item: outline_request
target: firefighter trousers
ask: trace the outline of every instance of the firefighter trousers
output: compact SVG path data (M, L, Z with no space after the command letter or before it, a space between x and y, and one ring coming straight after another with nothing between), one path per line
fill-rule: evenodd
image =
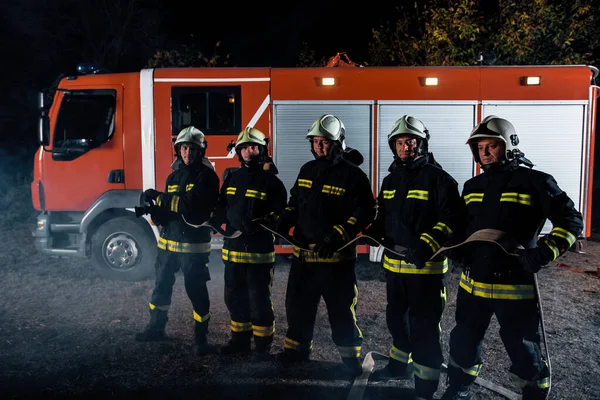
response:
M489 299L472 295L460 288L457 295L456 324L450 335L450 362L461 369L462 373L459 378L459 383L468 385L474 381L483 363L482 354L482 343L486 331L494 313L500 326L500 336L511 362L510 372L520 385L536 386L541 382L549 378L549 371L540 351L541 336L539 330L539 316L536 299L522 299L518 300L498 299Z
M224 286L224 295L225 303L230 313L232 337L232 341L249 341L253 334L257 351L267 351L272 342L275 331L274 314L271 293L274 271L274 263L257 264L241 263L233 263L225 261Z
M293 257L288 280L286 295L286 312L288 327L285 343L285 349L299 351L304 354L309 354L312 347L313 331L319 304L322 297L326 306L332 333L332 339L337 346L342 358L359 358L363 337L356 320L356 306L358 298L358 292L355 271L355 259L329 263L313 262L303 262L297 257Z
M195 332L198 339L203 339L197 336L206 335L208 326L210 303L207 286L207 281L211 279L208 267L210 253L191 253L173 252L159 249L155 267L156 280L151 299L152 305L161 310L168 310L171 302L176 273L181 270L183 274L185 290L192 304L194 312L194 318L196 322Z
M387 325L393 339L393 346L390 352L391 362L406 368L412 358L415 375L415 389L417 396L430 397L437 389L439 382L443 357L439 326L446 303L446 281L442 275L401 274L386 270L386 288L387 296L386 317Z

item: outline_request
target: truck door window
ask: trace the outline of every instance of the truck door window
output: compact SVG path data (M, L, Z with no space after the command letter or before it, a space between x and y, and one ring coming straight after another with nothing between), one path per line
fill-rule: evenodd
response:
M176 136L186 126L193 125L207 135L237 135L241 129L241 90L239 86L233 86L219 87L212 86L208 87L172 87L172 135Z
M63 97L54 132L53 152L58 154L73 153L80 155L109 141L114 133L116 101L116 90L83 90L81 91L66 91ZM72 159L77 157L66 157Z

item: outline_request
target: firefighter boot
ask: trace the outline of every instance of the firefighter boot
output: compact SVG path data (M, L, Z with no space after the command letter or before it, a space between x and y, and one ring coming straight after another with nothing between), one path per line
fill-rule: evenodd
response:
M277 355L277 361L283 366L287 366L293 364L309 361L310 359L310 351L300 351L284 348L284 351Z
M407 364L397 360L390 358L388 364L384 368L377 370L373 372L370 378L371 381L379 381L402 380L410 380L413 375L413 363Z
M270 353L271 346L273 341L273 335L262 337L254 335L254 339L255 347L251 357L251 362L254 363L264 362L271 361L272 357Z
M208 344L207 339L208 325L208 321L201 322L195 321L194 331L195 337L195 352L196 356L201 357L207 355L216 353L217 350L215 346L211 344Z
M440 400L471 400L472 396L470 388L470 383L467 383L467 379L462 376L465 375L460 368L450 365L448 365L447 373L449 385Z
M348 357L350 358L343 357L342 360L343 364L342 365L342 371L352 377L356 377L362 375L362 366L358 357Z
M165 329L168 319L168 312L155 308L153 309L150 309L150 321L147 325L142 332L136 333L135 338L136 341L146 342L153 341L162 341L166 340Z
M251 351L251 347L252 331L234 332L232 331L232 336L228 343L224 345L220 348L220 355L226 355L242 353L248 353Z
M546 400L549 393L549 388L543 388L531 386L524 386L522 393L523 393L522 400Z

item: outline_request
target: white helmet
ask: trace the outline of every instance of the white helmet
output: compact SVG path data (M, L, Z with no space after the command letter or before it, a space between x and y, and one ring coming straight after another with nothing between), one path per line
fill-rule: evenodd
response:
M235 145L235 150L238 156L238 158L243 164L249 165L255 162L263 162L268 154L267 145L268 147L269 140L264 134L264 133L257 129L252 127L246 127L238 136ZM259 149L259 153L258 156L249 162L246 162L241 155L241 148L250 144L257 145Z
M410 135L417 138L419 142L415 156L421 156L427 154L428 150L428 141L430 137L428 130L422 121L412 116L405 115L394 123L390 133L388 135L388 143L392 151L396 157L395 141L398 136L403 135Z
M206 149L207 143L205 136L200 130L192 126L190 126L181 130L176 139L175 143L174 143L176 147L183 143L189 143L194 144L200 147L200 149Z
M343 147L345 146L345 127L342 121L337 117L331 114L325 114L316 120L311 127L306 136L309 139L316 137L323 137L329 140L336 142Z
M513 124L507 120L494 115L489 115L482 120L472 131L466 143L470 146L475 162L481 163L477 143L480 139L491 138L500 140L505 143L505 159L508 161L524 158L524 154L516 147L519 143L519 139Z

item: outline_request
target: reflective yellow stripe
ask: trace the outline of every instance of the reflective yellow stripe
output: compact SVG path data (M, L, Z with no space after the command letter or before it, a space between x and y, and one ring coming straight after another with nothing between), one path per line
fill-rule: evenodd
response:
M576 239L575 235L563 228L557 227L555 227L551 230L550 235L552 236L556 236L561 238L567 241L570 247L572 245L575 243Z
M295 208L293 207L287 207L286 206L285 211L292 212L290 211L295 211Z
M226 190L226 195L235 195L236 191L236 187L227 187Z
M453 232L451 228L445 224L441 222L438 222L433 228L434 230L438 230L447 235L449 235L453 234Z
M201 316L194 311L193 313L194 319L195 320L201 323L205 322L209 320L211 316L210 312L203 316Z
M236 263L262 264L275 262L275 252L265 253L259 253L243 252L231 251L227 249L223 248L222 251L222 259L229 262Z
M170 209L172 211L177 213L180 199L180 196L176 195L174 195L171 200Z
M343 226L339 225L335 225L333 228L340 234L345 241L349 241L350 240L349 236Z
M252 323L250 322L239 322L231 320L230 322L231 330L234 332L243 332L252 331Z
M357 321L356 312L356 308L358 300L358 288L356 284L354 286L354 296L350 308L352 314L353 320L355 327L357 330L360 338L362 338L363 337L362 332L358 326Z
M428 201L428 191L424 190L409 190L406 198L408 199L412 198L415 199Z
M322 192L328 194L343 196L346 192L346 189L339 187L327 185L323 185Z
M354 217L350 217L347 222L347 223L351 225L355 225L357 221L358 220Z
M298 351L308 351L313 348L312 341L311 341L307 344L301 344L301 343L286 337L284 343L284 348L290 349Z
M298 179L298 186L302 187L311 188L312 186L312 181L310 180L302 179Z
M465 196L464 197L465 202L467 205L472 202L482 202L484 195L484 193L472 193Z
M443 274L447 272L448 268L448 259L446 258L442 261L427 261L425 267L419 269L414 265L409 263L404 260L391 258L384 254L383 267L388 270L395 273L410 274Z
M263 192L260 192L256 190L247 189L246 194L245 192L245 197L257 198L261 200L266 200L267 198L267 194Z
M441 246L439 244L432 236L427 233L423 233L420 237L420 241L421 240L427 243L433 251L434 253L438 250L439 250Z
M391 199L395 197L395 194L396 190L383 190L383 198L386 199Z
M194 185L192 182L191 184L187 184L186 187L186 192L189 191L191 191L194 186Z
M339 252L334 252L331 258L323 258L319 257L317 252L306 251L294 246L293 249L293 256L300 258L302 261L307 262L335 263L344 260L350 259L350 257L346 257L342 258Z
M558 258L560 254L560 251L558 247L551 238L546 240L544 240L544 244L548 246L552 252L553 253L553 257L552 261L556 260L556 258Z
M550 377L545 377L538 380L526 380L511 372L510 373L510 377L512 382L516 387L523 388L527 386L541 388L548 388L550 385ZM547 367L547 363L545 360L544 362Z
M412 360L411 353L407 353L403 351L392 345L391 349L389 354L391 358L403 363L408 364L412 362Z
M151 303L149 303L149 307L151 310L158 309L164 311L168 311L170 307L170 305L157 306Z
M413 362L415 376L419 377L420 379L432 381L439 381L441 373L440 369L431 368L417 363L418 362Z
M361 351L361 346L338 346L338 350L341 357L344 358L356 358L360 357Z
M252 325L253 334L256 336L263 337L273 336L275 332L275 324L268 326L262 326Z
M176 185L168 185L167 190L168 193L173 193L178 191L178 187L180 186Z
M527 194L523 194L514 192L504 192L506 193L502 193L500 200L502 202L513 202L526 205L531 205L531 195Z
M468 279L464 273L461 273L460 287L474 296L492 299L521 300L535 298L535 290L533 285L519 285L497 284L492 284L477 282L469 278Z
M477 377L479 374L481 370L482 366L482 364L476 364L472 366L469 368L464 368L459 365L450 357L449 360L448 364L457 368L459 368L465 373L472 376Z
M162 205L162 195L159 195L156 200L157 205L160 206Z
M158 243L158 248L169 251L173 252L188 253L210 253L211 249L211 245L210 242L206 243L184 243L165 239L160 236Z

